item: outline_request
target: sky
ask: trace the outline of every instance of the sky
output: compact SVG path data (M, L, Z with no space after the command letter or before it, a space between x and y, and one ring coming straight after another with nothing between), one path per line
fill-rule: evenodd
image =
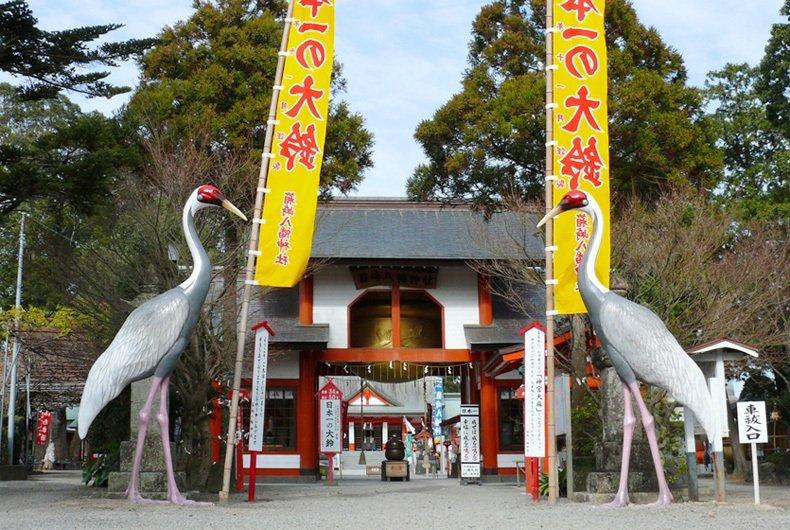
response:
M466 64L471 25L475 16L489 0L336 0L336 57L343 63L349 91L343 96L353 110L363 114L367 128L375 134L374 163L354 196L404 196L407 179L417 165L426 159L413 136L415 128L460 89L460 83ZM730 62L757 63L761 58L773 24L782 20L778 12L784 0L631 0L641 22L657 28L665 42L677 49L685 59L691 85L702 86L706 73ZM122 23L124 27L109 34L110 41L154 36L165 26L188 18L192 11L192 0L29 0L30 5L42 28L53 30L93 24ZM128 94L107 99L86 99L76 94L69 94L84 110L98 110L110 115L128 100ZM131 62L114 70L109 80L114 84L135 86L138 79L137 67Z

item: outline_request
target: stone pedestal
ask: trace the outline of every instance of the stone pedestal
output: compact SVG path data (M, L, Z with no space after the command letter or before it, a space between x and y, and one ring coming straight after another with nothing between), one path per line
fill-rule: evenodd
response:
M616 493L619 483L622 453L624 405L624 399L622 385L614 369L608 368L601 371L602 385L602 400L601 409L603 429L602 443L596 447L596 471L589 473L587 480L587 493ZM657 481L640 414L635 402L632 397L633 410L636 417L630 462L629 485L629 492L638 492L657 491Z
M167 477L162 443L159 426L156 420L156 415L159 410L159 400L157 396L153 405L143 450L140 479L140 492L150 497L163 497L167 491ZM153 377L145 380L132 383L131 393L130 440L121 443L120 452L120 472L110 473L108 480L108 492L121 493L125 492L130 482L139 427L139 412L143 407L148 396ZM185 474L176 457L175 444L171 443L171 454L174 460L176 482L180 490L184 492L185 484Z

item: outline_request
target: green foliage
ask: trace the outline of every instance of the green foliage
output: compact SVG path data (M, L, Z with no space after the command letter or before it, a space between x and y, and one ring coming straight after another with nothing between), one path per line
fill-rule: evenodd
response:
M66 307L58 307L54 310L47 310L33 306L19 309L20 329L25 330L33 330L41 328L56 329L65 335L70 333L76 329L85 327L91 323L91 319L78 313L75 309ZM13 327L17 312L12 306L9 310L0 311L0 338L4 337L7 330Z
M260 159L282 32L283 2L258 2L247 0L221 0L216 2L197 1L192 18L164 29L160 36L160 43L142 57L142 82L128 106L128 119L146 129L161 128L165 136L174 142L195 141L196 131L207 134L205 149L225 152L242 151L255 161ZM336 63L332 89L324 164L321 175L322 190L325 195L333 191L348 193L361 182L364 170L371 166L372 134L365 129L361 115L351 112L345 103L336 101L336 96L345 88L340 67Z
M602 431L602 425L600 413L600 402L591 395L585 395L579 404L573 407L571 411L571 423L573 430L573 448L574 458L595 457L595 452L596 444L599 443Z
M563 497L567 496L567 468L558 469L558 482L559 496ZM541 496L548 496L549 484L548 474L541 472L539 480L538 491Z
M45 31L37 27L37 22L26 0L16 0L0 4L0 70L28 79L29 83L16 89L18 94L26 99L40 99L55 98L64 88L94 97L109 97L129 91L129 87L115 87L105 81L110 72L96 70L96 66L116 66L119 61L127 60L138 55L153 44L153 39L130 40L122 42L105 42L92 50L88 45L123 25L115 24L88 26L58 31ZM84 73L77 72L79 67L91 69Z
M95 487L107 487L110 472L119 470L119 451L117 450L107 453L100 453L98 457L94 460L89 460L83 464L82 475L83 485Z
M759 66L759 76L755 88L766 105L766 118L784 134L785 138L790 139L790 99L787 94L790 87L790 23L779 23L773 25L770 37L765 49L765 54ZM784 16L790 21L790 0L786 0L780 12Z
M733 204L743 212L745 216L781 220L790 217L790 183L786 176L790 173L790 137L769 119L767 109L757 88L761 78L759 69L750 67L746 64L728 64L722 70L709 73L706 83L706 96L710 106L715 108L711 114L712 126L723 152L725 170L718 188L724 199ZM780 78L782 72L775 72Z
M42 199L52 202L53 207L61 209L67 204L81 214L88 214L99 204L106 202L111 184L125 174L126 170L138 165L138 150L128 140L129 133L116 120L106 118L97 112L85 114L63 97L51 100L30 102L21 99L11 85L0 83L0 178L0 215L8 213L26 202Z
M480 207L495 207L507 196L534 198L542 194L545 151L545 77L544 0L496 0L484 6L474 22L469 55L469 67L464 76L461 90L418 127L415 134L429 160L416 168L408 183L407 194L414 199L471 200ZM699 187L712 185L722 162L708 131L699 91L685 85L686 75L681 56L662 41L656 30L640 24L630 3L625 0L607 1L606 33L609 62L609 90L611 173L613 191L640 197L656 197L668 184L689 183Z

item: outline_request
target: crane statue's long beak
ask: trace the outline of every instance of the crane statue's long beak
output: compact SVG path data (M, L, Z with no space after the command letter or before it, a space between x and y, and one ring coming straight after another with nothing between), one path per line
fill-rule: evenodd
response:
M235 206L231 202L226 199L222 200L222 207L237 216L241 218L242 220L247 221L247 217Z
M550 211L538 222L537 227L538 228L542 227L548 220L556 216L563 211L559 204Z

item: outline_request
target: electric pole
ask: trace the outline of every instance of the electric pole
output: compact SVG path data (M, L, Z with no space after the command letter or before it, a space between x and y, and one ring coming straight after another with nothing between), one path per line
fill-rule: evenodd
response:
M14 465L14 446L15 438L14 427L17 387L17 368L20 345L18 334L21 308L22 278L23 272L23 260L25 241L25 227L26 213L22 212L21 217L19 241L18 264L15 304L14 339L14 349L10 373L10 384L8 414L7 439L8 451L9 458L8 465Z

